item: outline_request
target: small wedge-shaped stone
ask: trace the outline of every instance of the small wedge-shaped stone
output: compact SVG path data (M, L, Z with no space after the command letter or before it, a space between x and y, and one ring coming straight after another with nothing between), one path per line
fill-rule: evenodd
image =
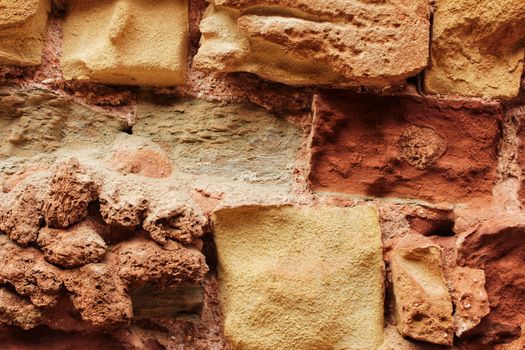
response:
M70 79L113 84L170 86L184 83L187 66L188 22L188 6L186 0L159 0L155 1L143 0L68 0L68 9L64 26L64 41L62 62L64 77Z
M220 294L224 316L224 327L226 336L234 349L270 350L375 349L383 342L383 267L380 229L375 208L364 206L349 208L335 208L259 207L255 206L220 210L215 214L214 219L219 268Z
M47 25L48 13L51 7L51 0L0 0L0 64L5 64L21 66L31 66L40 64L44 45Z
M451 298L443 274L441 256L441 248L433 243L426 237L414 235L407 235L400 240L392 253L391 264L395 302L395 313L398 329L401 335L437 344L452 345L454 328L452 314L453 310Z
M438 94L511 98L519 93L525 51L525 5L523 0L436 0L437 9L434 15L431 51L431 65L426 74L425 80L426 92Z
M206 71L234 72L239 71L254 73L266 79L292 85L307 85L311 84L385 86L395 84L410 76L415 75L427 66L429 27L429 6L426 0L405 1L397 0L384 1L332 0L216 0L211 2L200 25L202 36L200 49L194 60L194 67Z

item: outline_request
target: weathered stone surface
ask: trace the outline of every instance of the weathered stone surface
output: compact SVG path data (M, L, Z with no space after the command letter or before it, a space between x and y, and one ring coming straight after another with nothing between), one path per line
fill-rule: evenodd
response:
M51 8L51 0L0 0L0 64L5 64L23 66L30 66L40 64L46 33L48 14Z
M161 286L176 286L184 282L201 282L208 270L204 256L198 250L190 248L186 248L175 242L170 241L169 243L162 246L150 240L139 239L123 242L118 246L117 253L119 261L119 276L130 284L141 285L147 283L156 283L160 289Z
M225 176L230 179L247 181L253 183L290 183L294 162L302 140L302 132L298 127L262 109L249 104L225 103L214 103L201 100L181 100L138 104L137 121L133 128L134 135L147 138L160 144L170 156L177 170L193 174Z
M466 267L462 267L458 266L453 269L446 269L445 272L451 294L452 300L455 306L454 316L454 327L456 336L461 337L465 332L469 331L475 327L480 323L482 318L489 314L490 310L488 298L485 288L485 274L483 270Z
M38 235L37 244L44 253L45 260L60 267L71 268L82 266L91 263L101 262L105 254L107 246L105 242L102 238L96 231L94 227L88 220L66 229L52 229L47 227L40 230Z
M490 306L490 313L482 319L481 324L469 333L475 335L483 335L480 337L481 346L487 347L497 343L505 342L507 343L519 337L522 331L521 325L525 324L525 272L523 268L525 261L525 217L521 214L502 214L484 223L474 231L462 235L458 245L458 264L474 268L483 268L486 276L486 289Z
M146 0L76 0L68 2L68 8L64 26L64 40L62 64L65 79L71 79L112 84L169 86L184 83L187 67L188 25L188 4L186 0L162 0L153 2Z
M324 92L315 98L314 134L312 140L312 155L309 179L312 187L319 191L338 192L379 197L396 197L420 199L435 202L457 203L479 198L489 198L492 193L492 186L496 174L499 131L498 121L502 119L502 109L498 103L486 104L474 101L445 101L429 98L403 96L393 97Z
M126 127L125 121L104 113L96 112L52 91L38 88L17 88L13 86L1 86L0 91L0 105L2 109L0 116L0 157L28 157L55 151L61 148L67 148L78 150L95 145L101 146L113 141L116 135L122 132ZM0 170L6 170L7 163L1 162Z
M434 16L431 50L432 61L425 77L426 92L453 95L501 97L515 97L519 91L525 53L525 7L522 0L505 0L501 1L483 0L436 0L436 9Z
M407 235L400 240L393 250L390 263L392 274L395 302L395 313L398 329L401 334L415 339L437 344L452 345L454 334L454 327L452 314L453 310L451 298L445 280L442 268L441 253L441 248L428 239L417 235Z
M82 319L89 322L95 326L114 326L129 323L133 315L131 300L128 294L126 286L122 280L118 277L118 271L116 266L109 264L100 264L90 264L69 272L64 276L64 284L66 288L71 294L71 299L76 310L80 312Z
M89 203L97 199L97 187L92 179L85 171L76 158L71 158L58 166L51 181L50 186L44 201L43 211L47 226L54 228L65 228L82 220L87 216L88 208Z
M60 290L62 286L62 280L61 271L56 267L50 264L45 261L42 253L33 248L22 248L18 246L5 235L0 235L0 284L9 284L13 286L18 294L29 297L33 304L40 307L53 306L57 301Z
M365 349L375 349L382 343L383 325L383 268L380 229L375 209L367 206L350 208L244 207L233 209L222 209L214 214L215 234L218 256L221 301L225 319L224 323L225 333L234 349Z
M200 49L194 60L194 67L202 70L228 72L241 71L254 73L266 79L292 85L322 84L383 86L398 83L422 70L428 64L429 4L423 0L409 1L333 1L289 0L285 1L267 0L216 0L211 2L200 25L202 36Z
M40 310L34 305L32 303L6 288L0 286L0 323L18 326L24 329L31 329L38 325L42 316Z

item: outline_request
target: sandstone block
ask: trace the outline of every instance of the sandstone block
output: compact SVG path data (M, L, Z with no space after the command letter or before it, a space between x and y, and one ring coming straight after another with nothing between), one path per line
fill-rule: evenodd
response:
M220 297L224 316L225 333L234 349L251 349L255 350L288 349L316 350L321 349L375 349L382 343L383 327L383 269L381 237L377 214L373 207L335 208L262 207L253 206L220 210L213 215L218 255Z
M64 38L62 63L64 78L112 84L170 86L184 83L187 67L188 25L188 7L187 0L162 0L153 2L146 0L75 0L68 2L68 8L63 30Z
M233 180L238 180L253 183L278 184L290 184L296 156L300 148L303 136L299 127L263 109L250 104L230 103L214 103L202 100L161 101L139 103L137 111L137 121L133 128L134 135L146 138L159 144L169 155L174 165L179 171L191 174L220 176Z
M37 243L44 253L44 257L49 262L67 268L79 267L87 264L99 262L103 259L107 247L105 242L92 225L87 220L67 229L60 229L42 228L39 232Z
M51 8L51 0L0 0L0 64L4 64L22 66L31 66L40 64L45 41L48 15Z
M453 345L454 328L452 314L453 310L451 298L445 280L442 268L441 253L441 248L422 236L409 235L402 238L393 250L390 263L392 274L395 302L395 315L399 332L404 336L408 336L414 339L442 345Z
M411 198L443 203L456 203L478 198L490 198L497 165L497 153L499 138L498 121L502 119L502 109L498 103L486 103L471 101L446 101L430 98L403 96L377 96L327 92L317 96L315 100L314 134L312 140L311 170L309 177L311 186L317 191L338 192L377 197Z
M41 319L42 315L39 309L29 301L6 288L2 287L0 289L0 323L5 324L15 325L27 330L33 328L38 325Z
M427 92L450 95L497 97L511 98L517 95L519 91L525 53L525 7L522 0L505 0L501 1L485 0L436 0L436 10L434 17L431 50L431 64L425 75L425 88Z
M194 60L194 67L207 71L235 72L240 71L254 73L266 79L292 85L303 85L314 84L382 86L396 84L424 69L427 65L429 28L429 6L426 0L404 1L398 0L380 1L264 0L216 0L211 2L200 25L202 35L200 48Z

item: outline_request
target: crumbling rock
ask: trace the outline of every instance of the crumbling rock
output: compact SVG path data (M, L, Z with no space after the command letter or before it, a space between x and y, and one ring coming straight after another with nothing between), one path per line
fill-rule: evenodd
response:
M111 264L101 263L87 265L75 270L67 271L64 278L64 284L66 288L71 294L71 299L76 310L80 312L83 320L87 321L96 327L112 327L128 324L131 320L133 315L132 310L132 304L125 284L120 278L118 274L118 266Z
M155 283L159 288L167 286L177 286L184 282L191 282L196 283L202 281L208 269L204 257L202 253L193 248L186 248L175 242L170 241L162 246L150 240L142 239L134 239L134 240L123 242L115 249L118 256L119 276L129 284L140 285L147 283Z
M140 191L131 191L128 187L121 184L116 184L113 186L103 186L102 191L99 196L100 212L105 222L111 225L117 225L129 228L135 228L141 225L148 207L148 201L145 194Z
M23 66L30 66L40 64L45 41L48 15L51 8L51 0L0 0L0 64L5 64Z
M39 309L28 300L18 295L14 292L4 287L0 287L0 323L5 324L14 325L27 330L36 327L40 322L42 315Z
M40 307L44 307L53 306L56 302L62 286L62 278L61 271L56 267L50 264L45 261L42 253L33 248L21 248L13 242L4 234L0 238L0 284L11 284L20 295L29 297L33 304Z
M46 227L41 229L38 235L37 244L44 253L45 259L49 262L62 267L69 268L79 267L91 263L99 262L103 259L107 247L105 242L102 238L96 231L94 225L88 221L84 221L74 226L64 229L53 229Z
M400 239L392 252L390 264L391 267L395 300L395 315L399 332L404 336L408 336L414 339L442 345L453 345L454 329L452 314L453 309L451 300L443 272L441 257L441 248L425 237L409 234Z
M47 226L51 228L65 228L81 221L87 216L89 203L97 199L97 187L93 180L87 174L76 158L73 158L60 164L55 172L45 199L43 210Z
M415 75L427 65L428 52L429 8L427 1L419 0L407 2L397 0L374 2L351 1L289 0L285 1L267 0L216 0L211 2L200 25L202 37L198 53L194 59L194 67L206 71L236 72L240 71L254 73L266 79L292 85L324 84L331 85L359 85L382 86L395 84L410 76Z

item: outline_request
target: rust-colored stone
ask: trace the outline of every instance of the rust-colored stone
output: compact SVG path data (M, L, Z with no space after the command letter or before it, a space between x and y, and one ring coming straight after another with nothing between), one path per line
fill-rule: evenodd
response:
M312 187L318 191L339 192L378 197L396 197L420 199L435 202L465 202L475 198L487 198L491 196L492 186L496 174L499 127L498 123L502 116L500 104L471 101L448 101L431 98L403 96L379 96L326 92L318 95L313 103L315 112L312 145L311 171L309 178Z

